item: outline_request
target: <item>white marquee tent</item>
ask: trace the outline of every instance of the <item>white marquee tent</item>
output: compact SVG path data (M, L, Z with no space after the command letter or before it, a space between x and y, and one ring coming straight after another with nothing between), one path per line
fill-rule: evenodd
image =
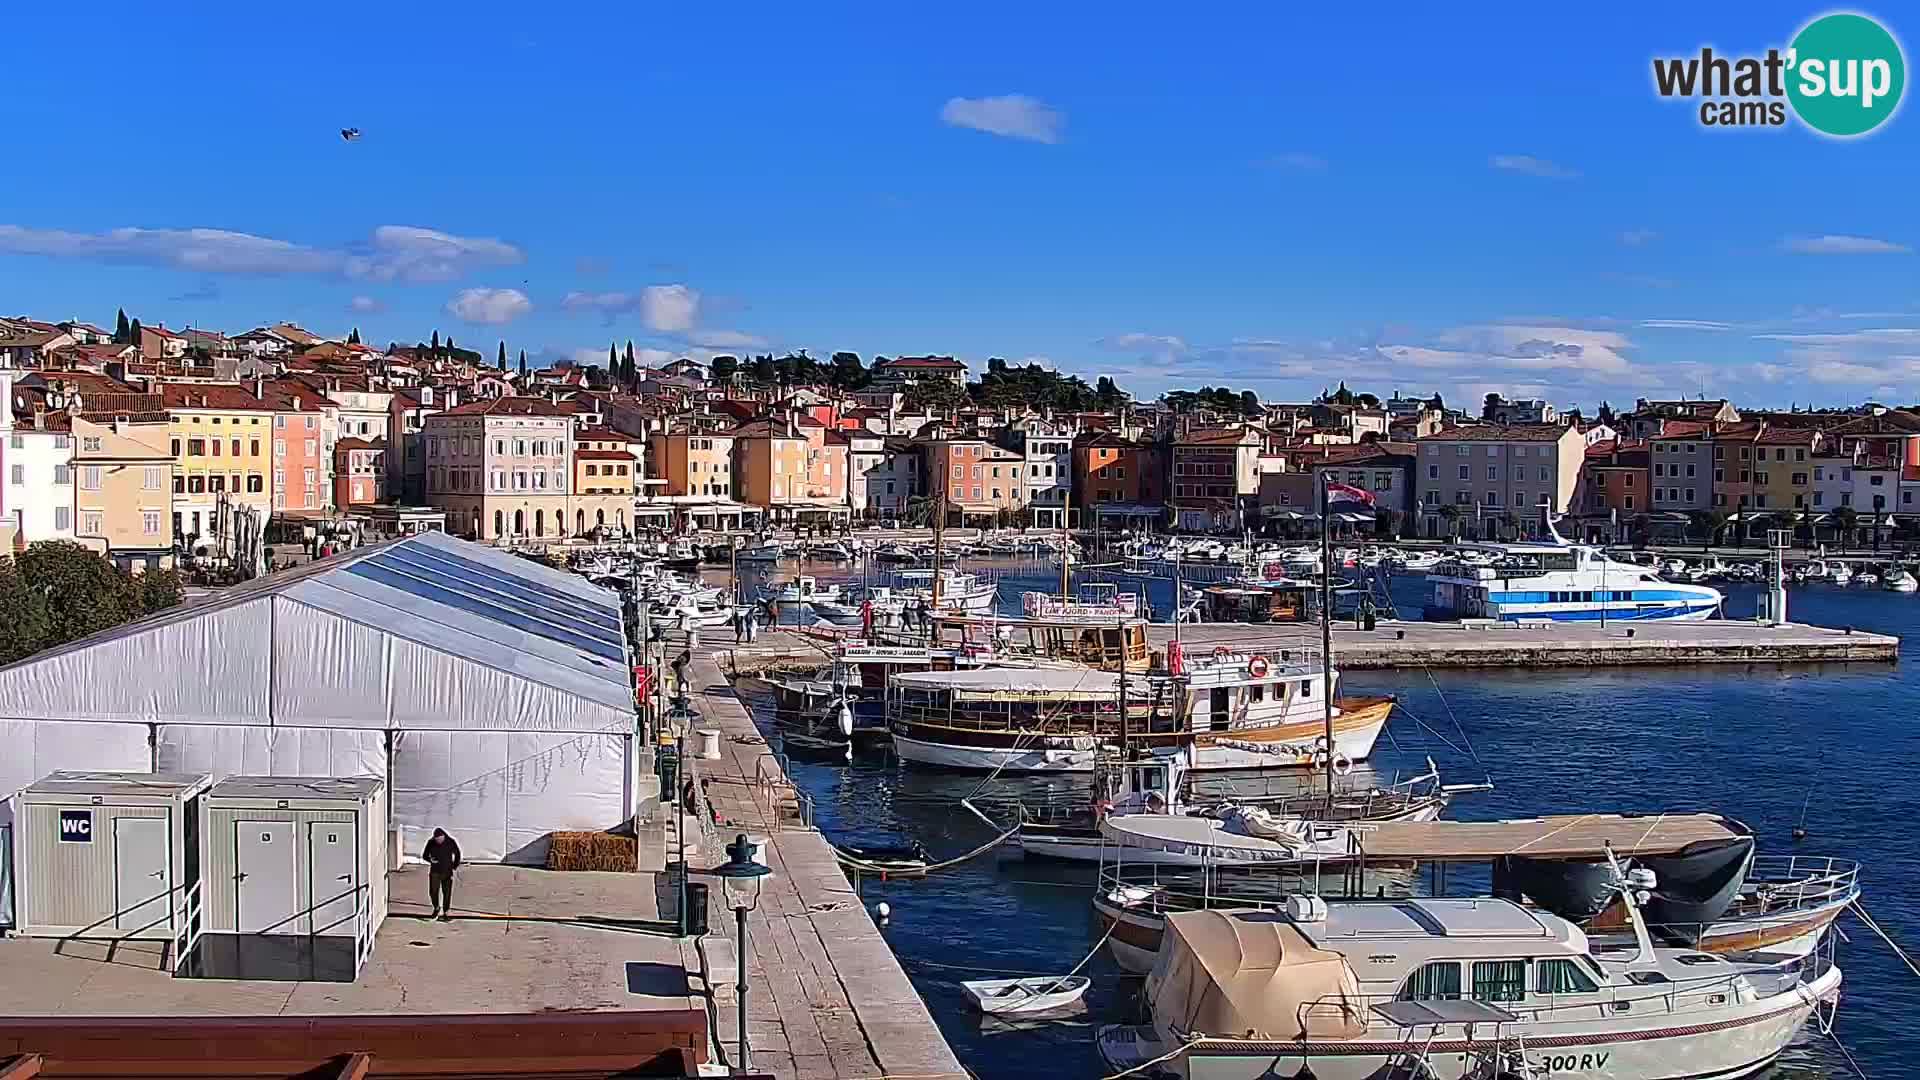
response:
M0 799L57 769L198 772L226 775L380 776L387 781L403 852L417 853L434 827L445 827L474 861L539 862L550 831L618 826L633 814L638 760L628 654L618 596L581 578L438 532L426 532L301 567L37 655L0 670Z

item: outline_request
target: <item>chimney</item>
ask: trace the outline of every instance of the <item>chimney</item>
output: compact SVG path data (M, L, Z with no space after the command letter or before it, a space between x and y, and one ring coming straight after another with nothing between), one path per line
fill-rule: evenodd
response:
M419 388L419 401L424 406L431 406L433 403L433 397L434 391L432 385L422 385Z
M446 397L445 408L452 409L458 404L459 394L458 387L449 387L446 392Z
M302 399L299 395L296 395L291 398L292 403L292 407L295 412L300 411Z
M263 398L263 379L257 375L254 380L253 393L256 398Z

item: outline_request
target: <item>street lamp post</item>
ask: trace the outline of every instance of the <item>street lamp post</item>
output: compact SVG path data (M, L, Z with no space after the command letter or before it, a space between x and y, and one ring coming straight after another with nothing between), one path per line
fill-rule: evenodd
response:
M743 832L725 849L729 860L709 872L722 878L737 919L737 1028L738 1048L736 1069L743 1074L751 1071L747 1031L748 1015L747 951L748 947L747 914L756 906L760 879L771 873L771 869L753 859L759 845L751 843Z

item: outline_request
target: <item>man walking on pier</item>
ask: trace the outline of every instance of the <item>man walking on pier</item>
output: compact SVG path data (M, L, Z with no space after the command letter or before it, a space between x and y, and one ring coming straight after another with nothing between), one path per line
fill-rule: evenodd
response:
M442 829L436 828L421 855L429 865L429 891L434 917L442 921L449 921L454 873L461 865L461 854L458 844Z

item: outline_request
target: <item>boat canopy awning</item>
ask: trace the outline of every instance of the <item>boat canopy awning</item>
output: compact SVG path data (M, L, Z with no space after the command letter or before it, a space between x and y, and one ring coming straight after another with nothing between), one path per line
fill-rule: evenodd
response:
M1602 859L1609 849L1621 856L1674 854L1696 843L1724 841L1751 834L1745 825L1716 814L1691 813L1650 815L1586 814L1484 822L1441 820L1425 822L1381 822L1359 837L1359 845L1369 859L1485 861L1506 856L1522 856L1534 859Z

